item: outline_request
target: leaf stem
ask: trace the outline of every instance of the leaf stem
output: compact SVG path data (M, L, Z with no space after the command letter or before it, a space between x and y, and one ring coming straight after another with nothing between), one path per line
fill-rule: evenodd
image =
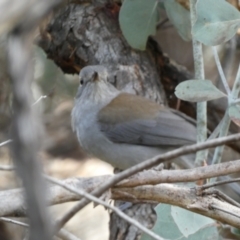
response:
M234 82L234 83L231 95L232 100L233 100L237 99L240 91L240 63L239 65L238 71Z
M223 84L228 96L230 96L231 92L231 91L228 84L227 80L224 73L220 62L219 57L217 50L217 47L215 46L213 46L212 49L216 64L216 65L218 69L219 74Z
M229 96L229 101L228 105L230 106L235 99L237 99L240 91L240 63L239 66L238 70L231 94ZM223 124L222 122L222 128L220 132L219 137L222 137L227 135L229 128L231 120L228 114L228 113L227 109L224 116ZM224 148L224 146L219 146L221 147L217 147L214 153L214 155L212 163L215 164L221 162L221 158ZM210 180L213 182L215 179Z
M206 109L207 107L207 103L205 102L199 102L201 103L197 103L197 142L200 143L206 141L207 137L207 113ZM205 78L204 66L202 48L202 44L195 39L194 38L192 39L193 47L194 66L195 70L195 79L204 80ZM190 6L191 26L192 30L193 28L197 18L195 5L196 5L197 0L190 0ZM196 156L195 165L200 166L203 161L207 159L208 151L209 150L205 150L197 153Z
M228 113L228 109L227 111L226 109L225 114L222 120L221 129L219 135L219 137L222 137L227 135L231 120L230 119ZM212 159L212 164L220 163L221 161L222 155L224 148L224 146L220 146L216 148L214 152L213 161ZM213 181L212 179L211 181Z

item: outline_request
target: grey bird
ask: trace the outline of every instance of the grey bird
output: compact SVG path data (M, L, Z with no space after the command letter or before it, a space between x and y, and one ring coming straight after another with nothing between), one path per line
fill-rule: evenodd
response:
M89 66L82 69L79 75L80 81L80 85L76 97L74 107L72 111L72 126L77 135L80 144L85 151L98 158L111 164L111 165L120 169L125 169L157 155L182 146L195 143L196 141L196 129L188 117L181 113L162 106L152 101L140 96L119 91L111 84L107 81L108 77L108 73L106 68L102 66ZM189 163L189 157L185 162Z

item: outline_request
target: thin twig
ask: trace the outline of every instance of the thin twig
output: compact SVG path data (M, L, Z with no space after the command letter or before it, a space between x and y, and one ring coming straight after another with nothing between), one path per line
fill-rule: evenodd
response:
M217 49L216 45L215 47L214 45L212 48L213 53L217 68L218 68L218 71L223 84L228 96L231 94L231 90L230 89L226 78L221 65L218 54Z
M147 169L161 163L183 155L201 150L208 148L215 147L219 145L225 144L232 141L236 141L240 139L240 134L235 134L230 136L229 136L211 140L205 142L183 147L155 157L138 164L122 172L117 174L111 178L108 182L104 183L103 185L91 192L91 194L97 197L103 194L106 190L110 188L122 180L133 175L134 174L145 169ZM57 229L60 229L76 212L80 210L90 202L87 198L83 199L67 212L65 216L57 221Z
M212 204L211 203L209 207L214 210L215 209L216 209L223 212L227 213L238 218L240 218L240 215L236 214L233 212L227 211L229 210L224 209Z
M189 182L192 182L213 177L217 177L235 173L240 172L240 160L236 160L212 165L199 167L191 169L167 170L161 170L161 172L156 171L152 169L150 170L146 170L135 175L130 178L125 179L116 185L116 187L135 187L141 185L145 185L149 184L153 185L161 183Z
M239 66L238 71L236 76L231 94L228 96L229 106L232 104L232 100L234 102L235 99L237 99L240 91L240 63ZM222 137L227 135L231 121L230 117L229 116L228 111L225 112L224 120L222 124L222 128L220 132L219 137ZM222 155L224 148L224 146L220 146L215 149L213 160L212 162L213 164L218 163L221 161ZM211 179L211 182L213 182L217 179Z
M225 112L224 116L222 120L221 129L219 135L219 137L223 137L227 135L231 121L229 116L228 111L225 111ZM222 155L224 148L224 146L220 146L215 149L212 161L212 164L216 164L221 162ZM217 179L211 179L211 181L215 181Z
M58 232L57 236L65 240L82 240L76 237L76 236L69 232L65 229L61 229L59 233ZM29 224L24 223L16 220L4 217L0 217L0 220L6 222L21 226L27 228L29 228Z
M217 138L217 137L219 134L221 130L223 121L223 117L220 122L219 122L217 126L214 130L210 135L207 140L209 140Z
M7 171L11 171L15 170L15 167L13 166L5 165L7 166L1 165L0 166L0 170Z
M12 142L12 139L10 139L5 141L1 143L0 142L0 147L1 147L7 144Z
M45 176L45 178L49 181L62 187L76 194L86 198L87 199L103 206L113 211L123 219L129 223L135 226L141 230L148 235L155 239L162 240L164 240L163 239L153 232L138 222L132 218L131 218L128 216L123 212L116 207L113 206L94 196L82 190L76 189L72 187L68 186L60 181L48 176ZM64 214L64 218L72 217L74 215L69 216L65 216Z
M209 188L218 186L231 183L235 182L239 182L240 180L240 178L236 178L234 179L230 179L219 181L212 183L205 184L200 187L202 190L208 189Z
M215 195L225 201L239 208L240 208L240 204L233 199L228 196L219 190L217 189L206 189L208 190L204 191L204 194L211 195ZM200 190L201 192L201 189Z
M35 105L43 99L47 98L49 96L45 95L40 97L31 105L34 106ZM0 142L0 147L1 147L7 144L12 142L14 140L11 139L9 139L5 141L1 143ZM0 169L0 170L4 170L5 169Z
M217 126L211 134L209 138L208 139L208 140L212 139L217 138L217 137L225 126L226 123L228 118L229 118L228 112L225 112L224 116L221 120ZM213 157L211 164L214 164L218 162L213 163L214 161L213 159L215 158Z
M46 95L44 95L40 97L31 105L33 106L40 102L42 99L45 99L49 96Z
M47 95L43 95L45 96L42 96L33 103L32 106L34 106L35 105L43 99L47 98ZM9 139L5 141L1 143L0 142L0 147L1 147L7 144L12 142L14 140L11 139ZM0 170L8 170L6 169L1 169L1 168L0 166Z
M231 95L232 93L232 98L233 100L238 99L238 97L240 90L240 65L239 63L238 71L234 82L233 89Z
M28 229L29 225L28 224L15 220L8 218L4 217L0 217L0 220L6 222L14 224L25 227L27 227Z

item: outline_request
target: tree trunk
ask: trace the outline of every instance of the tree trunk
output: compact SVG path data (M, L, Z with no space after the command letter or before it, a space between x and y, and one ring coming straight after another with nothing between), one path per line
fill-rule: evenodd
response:
M102 4L97 3L89 4L70 4L59 11L47 25L42 27L41 34L38 43L44 50L49 58L53 59L58 66L66 73L78 73L85 65L105 65L112 73L110 80L117 88L122 89L145 96L163 104L169 104L172 108L180 107L174 93L175 86L180 82L191 76L183 67L171 64L169 59L163 55L157 43L152 39L149 40L146 51L138 51L133 49L128 45L121 32L118 21L118 16L120 8L116 3L109 4L107 2ZM180 108L183 112L187 112L190 116L194 117L195 113L194 106L189 103L181 103Z
M85 65L105 65L111 73L109 81L114 84L117 88L138 94L152 99L160 103L174 108L184 112L190 116L195 118L195 105L185 102L177 100L174 94L174 90L177 84L182 81L190 78L190 74L183 68L171 62L162 52L155 40L149 39L146 51L138 51L133 49L128 45L121 32L119 25L118 18L120 7L117 3L110 3L106 0L100 3L93 1L93 3L71 3L65 6L56 13L49 23L42 26L38 43L45 51L48 57L54 60L57 65L66 73L78 73ZM110 225L110 239L112 240L129 239L127 240L139 239L140 233L138 229L130 225L112 213ZM156 218L153 208L155 206L148 204L133 204L131 208L126 209L127 214L136 219L144 225L148 227L152 227ZM211 109L211 122L214 127L222 114Z

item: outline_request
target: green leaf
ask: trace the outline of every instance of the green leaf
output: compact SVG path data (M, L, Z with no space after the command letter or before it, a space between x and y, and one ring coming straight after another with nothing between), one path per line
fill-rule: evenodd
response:
M240 105L233 105L229 107L228 112L229 116L233 122L239 126L240 126Z
M164 239L184 240L194 240L204 239L218 240L219 236L217 229L213 220L203 216L188 211L184 209L178 210L181 208L165 204L159 204L155 209L157 216L157 220L152 230L157 234ZM140 240L152 240L152 238L145 234L143 234ZM187 236L183 235L186 234L186 228L189 234ZM191 223L193 220L194 224ZM199 225L197 224L199 220ZM181 221L181 226L179 226Z
M238 10L233 6L224 0L198 0L197 5L196 3L197 20L193 27L192 33L195 38L203 44L211 46L218 45L229 40L235 35L237 30L240 25L240 14Z
M173 206L171 208L171 214L174 220L182 234L186 237L187 237L190 235L195 233L205 226L210 224L214 224L214 221L211 219L195 213L191 212L179 207Z
M157 220L152 230L160 236L166 239L183 239L180 237L184 236L182 234L177 227L171 214L171 205L165 204L158 204L155 209L155 210L157 214ZM141 240L152 240L152 238L147 235L143 234L141 238Z
M231 229L231 233L232 233L237 236L240 237L240 229L233 227L229 228Z
M181 83L176 87L175 91L175 95L180 99L187 101L194 102L198 102L207 101L224 97L226 97L226 95L215 87L210 80L188 80Z
M142 50L146 50L146 45L149 35L156 35L156 27L158 20L158 0L125 0L124 1L120 10L120 14L119 19L121 29L123 34L130 46L136 49Z
M168 17L177 30L179 34L185 41L189 41L192 39L191 32L190 12L177 2L174 0L165 0L164 2L164 6Z

